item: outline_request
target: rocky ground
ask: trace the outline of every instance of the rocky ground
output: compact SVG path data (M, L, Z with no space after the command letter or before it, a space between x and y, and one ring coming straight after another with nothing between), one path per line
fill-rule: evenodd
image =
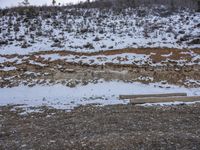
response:
M57 110L49 108L41 107L38 112L24 112L20 107L8 106L0 107L0 149L7 149L11 150L18 149L79 149L83 150L94 149L125 149L177 149L186 150L191 149L196 150L200 148L200 131L199 127L200 119L200 107L199 103L194 105L167 106L163 107L147 107L128 105L120 105L100 107L96 106L88 106L76 108L71 112L67 112L63 110Z

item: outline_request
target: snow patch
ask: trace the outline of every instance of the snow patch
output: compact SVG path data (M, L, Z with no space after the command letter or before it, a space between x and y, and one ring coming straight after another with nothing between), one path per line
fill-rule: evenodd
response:
M22 86L15 87L11 88L0 88L0 105L15 104L24 104L28 107L49 106L59 109L72 109L77 106L81 105L92 104L108 105L115 104L125 104L129 102L120 100L119 99L119 95L124 94L122 95L133 94L150 94L169 93L184 92L188 94L188 96L195 96L200 95L200 88L187 88L171 85L166 85L161 88L162 84L160 83L143 84L138 82L131 83L127 83L119 81L112 81L110 82L102 81L96 84L92 83L84 86L80 85L74 88L67 87L60 84L49 86L45 86L37 85L32 87Z

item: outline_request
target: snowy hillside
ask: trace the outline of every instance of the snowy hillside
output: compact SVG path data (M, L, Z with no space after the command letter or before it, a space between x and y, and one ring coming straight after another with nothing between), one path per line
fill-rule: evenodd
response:
M150 149L200 149L200 132L199 128L200 120L200 0L87 0L74 5L60 5L58 0L48 0L53 5L43 6L32 6L28 4L29 0L24 0L23 5L10 8L0 9L0 149L96 149L142 149L146 147Z
M154 47L181 48L200 48L200 13L196 13L187 11L182 11L171 13L168 9L161 7L153 10L145 8L133 9L124 9L121 14L117 11L112 10L88 9L63 9L62 11L54 9L47 11L30 12L33 9L27 10L13 10L2 12L0 19L0 54L8 54L17 53L26 54L30 52L34 52L44 50L66 50L90 52L95 51L128 48Z
M178 92L185 92L189 95L194 96L200 95L200 33L200 13L185 10L173 11L164 7L150 8L142 7L135 9L111 9L52 7L29 7L19 7L8 9L0 10L0 105L13 104L25 104L28 106L51 106L57 108L71 109L79 105L95 103L106 105L126 102L119 100L119 94L157 93Z

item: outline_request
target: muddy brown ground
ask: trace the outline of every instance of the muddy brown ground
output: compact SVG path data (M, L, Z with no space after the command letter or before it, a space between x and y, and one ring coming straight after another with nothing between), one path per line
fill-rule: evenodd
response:
M97 150L113 149L118 150L141 149L147 150L154 149L172 150L175 149L186 150L191 149L196 150L200 149L200 104L193 105L168 106L160 107L162 106L147 107L128 105L120 105L99 107L95 106L86 106L77 108L71 112L66 112L62 110L58 110L47 108L41 108L42 112L36 113L22 114L22 110L20 109L13 110L13 106L0 107L0 149L14 150L19 149L25 150L30 149L53 150L57 149L62 150L88 150L92 149Z

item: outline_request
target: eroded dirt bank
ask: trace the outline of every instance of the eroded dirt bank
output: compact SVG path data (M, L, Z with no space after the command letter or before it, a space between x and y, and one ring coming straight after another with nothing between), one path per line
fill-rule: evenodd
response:
M145 83L156 82L162 82L163 84L170 83L168 84L182 85L188 87L200 87L200 60L199 56L200 50L198 49L189 50L169 49L122 49L122 50L87 53L83 53L64 51L54 51L48 52L48 51L30 54L31 55L0 55L4 59L0 65L0 77L0 87L12 87L21 84L32 86L39 84L52 84L61 83L67 86L73 87L79 84L87 84L90 82L95 82L99 79L103 79L107 81L114 80L121 80L127 82L133 82L137 81Z
M183 150L192 149L200 149L200 131L199 127L200 121L200 107L199 103L194 105L189 105L158 107L145 107L129 105L119 105L102 107L88 106L77 108L71 112L66 112L62 110L58 110L42 107L38 113L23 113L23 109L17 108L13 109L13 106L0 107L0 149L7 149L11 150L18 149L74 149L88 150L89 149L138 149L179 149Z

